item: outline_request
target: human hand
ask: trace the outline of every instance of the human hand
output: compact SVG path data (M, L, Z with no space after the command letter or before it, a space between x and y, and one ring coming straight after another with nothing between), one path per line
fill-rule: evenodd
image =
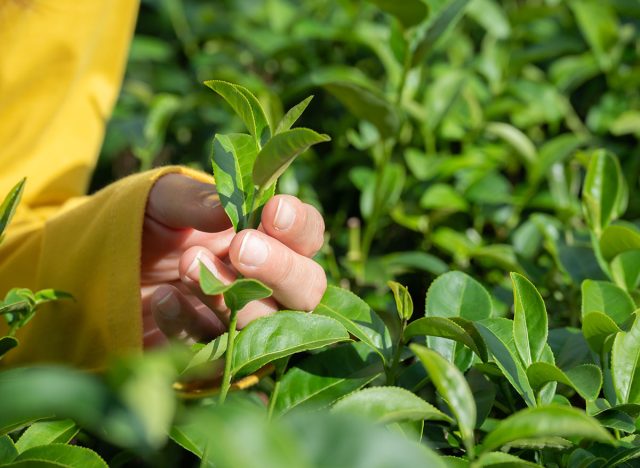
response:
M204 340L220 335L227 330L229 312L221 296L207 296L201 292L199 285L200 260L223 282L231 283L238 274L261 281L273 290L273 297L249 304L238 313L238 327L242 328L255 318L271 314L282 308L298 310L312 310L319 302L326 288L326 277L322 268L311 259L323 244L324 220L315 208L290 195L276 195L264 206L259 230L245 230L236 234L218 199L216 187L179 174L168 174L159 179L150 192L144 221L141 262L141 287L144 346L150 347L162 344L169 338Z

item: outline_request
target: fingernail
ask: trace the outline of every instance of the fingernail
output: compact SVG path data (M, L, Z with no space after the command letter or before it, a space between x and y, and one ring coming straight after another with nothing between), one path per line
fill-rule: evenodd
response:
M278 203L275 215L274 223L274 227L279 230L285 230L291 227L295 220L296 214L295 209L291 205L281 198Z
M196 256L192 262L187 270L186 275L188 278L194 281L199 281L200 275L200 263L204 264L211 273L218 278L220 278L219 272L210 258L205 255L201 250Z
M269 252L269 247L258 235L248 232L243 238L239 254L239 262L247 266L257 267L263 264L267 259Z
M156 304L156 306L159 311L165 318L172 319L176 318L180 312L180 306L178 300L172 292L169 292L161 298Z

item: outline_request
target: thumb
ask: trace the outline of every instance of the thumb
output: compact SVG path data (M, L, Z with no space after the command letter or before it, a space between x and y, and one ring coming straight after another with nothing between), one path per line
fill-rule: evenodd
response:
M168 174L161 177L154 185L149 194L146 211L146 215L158 222L170 228L176 229L191 228L206 232L216 232L224 230L230 227L231 223L221 205L215 185L204 183L181 174Z

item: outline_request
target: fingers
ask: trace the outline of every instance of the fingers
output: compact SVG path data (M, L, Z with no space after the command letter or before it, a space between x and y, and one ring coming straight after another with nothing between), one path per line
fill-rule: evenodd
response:
M286 308L309 311L315 308L320 301L326 289L327 283L324 271L319 265L312 260L294 251L276 239L256 230L246 230L237 234L230 245L229 254L230 261L235 269L244 276L258 279L274 290L273 297Z
M186 251L180 262L180 271L183 281L198 298L211 309L223 323L228 324L230 312L226 306L222 295L208 296L201 291L199 281L201 261L217 278L225 284L231 284L236 278L236 274L231 268L210 252L200 247L195 247ZM271 297L263 300L251 302L238 312L238 328L243 328L249 323L257 318L275 313L278 309L277 303Z
M218 195L214 185L204 183L180 174L167 174L159 179L152 188L148 198L146 215L158 222L173 229L192 228L200 231L211 232L217 232L229 228L231 224L220 203Z
M210 339L223 333L227 329L216 316L209 311L207 307L184 294L176 287L169 285L161 285L148 297L143 299L143 308L146 303L149 313L144 318L145 325L144 342L145 347L157 345L164 341L162 335L169 338L186 339L197 341Z
M266 234L276 239L296 252L307 257L313 257L323 245L325 225L322 216L313 206L303 203L295 197L288 195L279 195L272 198L265 206L262 213L262 228Z

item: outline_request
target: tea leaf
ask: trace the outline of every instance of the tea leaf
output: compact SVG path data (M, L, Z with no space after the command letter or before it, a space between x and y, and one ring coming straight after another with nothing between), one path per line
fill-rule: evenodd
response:
M602 373L597 366L589 364L580 365L571 369L565 373L553 364L542 362L536 362L527 368L527 375L532 388L537 392L545 385L549 382L554 381L564 384L572 388L585 400L595 400L599 395L603 380Z
M95 452L84 447L55 443L31 448L25 451L15 458L13 462L10 466L36 466L41 462L45 463L50 462L52 466L71 468L108 468L108 466L102 458Z
M11 437L7 435L0 436L0 464L6 464L14 460L18 453L14 443Z
M580 410L568 407L554 405L545 407L524 409L502 421L487 435L479 449L480 453L488 452L519 440L526 439L547 438L551 436L566 438L584 438L606 443L614 443L614 440L608 432L602 428L598 422Z
M437 390L446 402L457 421L465 446L469 452L473 454L474 442L474 430L476 423L476 406L472 393L462 373L452 364L437 353L422 346L413 344L410 348L423 364Z
M301 312L283 311L253 321L240 332L236 340L232 371L234 375L240 373L250 373L275 360L299 352L321 348L327 345L349 339L349 335L346 329L337 321L328 317Z
M284 116L276 128L275 135L281 133L290 129L293 125L299 118L306 109L314 96L309 96L301 102L295 106L290 109Z
M600 353L607 338L611 335L622 331L611 317L601 312L590 312L583 316L582 321L582 332L590 347L594 351Z
M333 318L339 322L354 336L377 352L385 363L391 359L392 347L390 334L383 320L361 299L349 291L333 286L329 286L322 300L313 312L314 315L322 315Z
M476 328L485 341L487 347L493 356L497 365L510 383L523 398L528 406L533 407L537 406L534 394L527 377L526 372L518 356L515 347L513 335L513 321L502 318L488 318L475 323Z
M212 154L212 163L214 175L216 179L216 187L222 205L230 219L236 231L247 228L255 189L252 178L252 172L257 153L257 147L254 141L249 135L241 134L231 134L227 135L215 135Z
M432 14L431 18L423 25L417 31L411 44L411 49L413 58L412 65L415 66L421 63L436 46L440 39L445 35L446 31L454 26L462 16L469 0L449 0L446 4Z
M479 457L474 463L474 467L482 468L487 467L508 468L506 467L519 468L528 468L539 467L540 465L527 461L510 454L502 452L488 452Z
M195 368L207 363L221 358L224 354L226 352L228 339L228 333L224 333L210 342L195 353L187 365L182 372L184 374Z
M405 330L403 338L406 342L414 336L431 336L449 339L465 345L480 357L484 361L488 360L487 349L482 338L474 327L472 322L459 318L429 317L426 317L416 320L410 323ZM460 325L465 322L466 328Z
M407 288L399 283L390 280L387 284L392 291L394 296L397 311L400 319L409 321L413 314L413 301Z
M601 68L604 70L610 69L613 64L612 57L612 49L618 40L620 26L613 6L605 2L601 2L597 0L572 0L567 3L575 14L578 26L597 58Z
M33 424L24 432L16 443L16 447L19 452L23 452L34 447L56 443L66 444L78 433L79 428L72 420L66 419L67 420L43 421L37 422Z
M0 206L0 242L2 242L3 234L6 228L14 214L20 201L26 181L26 177L13 187L7 195Z
M585 280L582 284L582 315L583 317L592 312L600 312L604 313L613 319L617 325L622 325L627 321L636 308L633 300L626 291L611 283L603 281L599 281Z
M591 228L599 235L604 229L626 209L628 194L625 181L617 158L603 150L593 152L590 160L582 193L583 210Z
M201 262L200 269L200 285L203 292L208 295L215 295L222 294L226 305L231 311L239 311L243 308L250 302L270 297L273 291L258 280L242 278L234 281L233 283L226 285L216 278L210 270Z
M277 180L298 155L302 153L312 146L319 143L330 141L330 137L305 128L295 128L278 134L269 140L256 157L253 169L253 183L257 186L265 189L275 184Z
M430 286L426 296L425 313L426 317L460 317L473 321L487 318L491 315L492 307L491 297L482 285L465 273L453 271L445 273L437 278ZM456 349L456 344L447 339L435 337L427 337L427 347L438 352L453 363Z
M628 332L619 332L616 336L613 345L611 357L611 370L618 403L640 403L640 317L637 316L631 328Z
M270 129L267 117L261 105L255 96L247 89L242 86L218 80L210 80L203 83L220 95L233 109L242 120L256 142L256 146L262 144L270 138Z
M539 360L547 340L548 332L548 327L546 307L539 293L533 284L523 276L516 273L511 273L514 292L514 309L513 334L516 348L521 359L527 367L533 362Z
M426 18L428 11L427 6L422 0L403 0L400 2L392 0L368 0L382 10L396 17L402 24L405 28L409 28L418 24Z
M498 122L492 122L487 124L485 131L489 134L497 137L505 141L518 152L526 166L532 167L536 164L538 155L535 146L529 138L518 128L506 123Z
M4 336L0 338L0 359L8 352L12 349L16 347L19 343L17 339L11 336Z
M616 283L630 292L636 289L640 284L640 250L633 250L620 253L619 255L615 257L610 266L611 273Z
M276 412L283 414L297 408L321 408L329 405L344 395L356 390L367 384L381 374L384 370L383 366L375 351L369 346L362 342L354 342L339 345L310 356L290 369L283 377L280 382L280 388L275 405Z
M411 392L400 387L372 387L356 391L339 400L332 408L332 412L368 418L380 423L388 423L400 421L431 420L452 422L451 418Z
M607 261L611 261L617 256L627 251L640 250L640 232L634 226L620 225L610 225L605 228L600 238L600 247L603 258Z

